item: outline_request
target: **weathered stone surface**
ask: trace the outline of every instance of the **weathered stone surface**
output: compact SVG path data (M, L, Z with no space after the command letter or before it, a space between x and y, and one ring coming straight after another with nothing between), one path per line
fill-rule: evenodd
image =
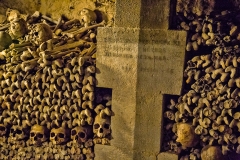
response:
M168 29L169 22L170 8L170 0L149 0L145 1L142 1L141 4L141 25L140 23L141 28L143 28L150 29L148 28L155 29Z
M115 26L117 27L146 28L167 29L168 25L169 13L169 8L170 4L169 1L150 0L146 1L126 0L119 0L116 5L116 9Z
M134 136L135 122L136 93L137 63L138 44L139 30L137 29L113 28L99 28L98 33L97 67L100 71L100 73L96 75L98 80L98 87L102 87L113 88L112 97L112 109L116 114L112 117L111 121L112 133L113 138L111 141L110 151L114 150L115 156L121 159L132 159L133 155ZM96 159L111 159L111 154L109 158L104 151L106 151L99 146L95 146L96 153L99 153Z
M178 155L171 153L167 152L163 152L158 155L157 160L178 160Z
M132 153L131 155L128 150L126 153L126 150L122 150L121 148L111 145L112 146L102 145L96 144L94 148L95 156L94 160L133 160ZM125 142L121 142L124 144L125 144ZM123 134L122 136L124 136Z
M37 10L39 10L39 9L41 5L41 0L1 0L1 5L4 7L1 7L0 11L3 15L4 14L6 13L6 9L9 8L16 9L20 11L22 13L32 13Z
M116 27L112 28L102 28L98 30L98 43L97 66L101 72L97 76L99 87L113 88L112 110L116 113L112 118L112 130L113 139L108 149L114 152L114 159L133 159L140 160L149 159L147 160L155 159L160 151L162 138L161 134L162 124L162 109L163 94L172 94L179 95L181 92L185 54L186 32L168 30L168 16L169 10L165 9L169 4L168 0L158 2L154 0L147 2L137 1L123 1L116 3ZM96 146L95 151L98 159L111 159L113 155L107 155L109 151L105 151L104 146Z
M125 153L125 158L142 159L155 159L160 150L161 144L162 102L162 94L175 94L179 95L181 92L184 60L185 56L185 42L186 32L159 30L144 29L108 28L99 28L98 33L98 43L97 66L100 72L97 76L99 87L113 88L112 110L116 113L112 118L112 130L113 139L110 146ZM99 146L95 148L96 152L105 151ZM104 152L102 157L98 155L99 159L106 159Z
M21 13L30 14L34 13L37 10L41 12L41 13L52 17L52 18L57 20L60 16L62 14L68 18L71 19L75 18L79 18L80 14L80 12L83 8L87 8L92 10L96 10L98 14L99 18L99 20L103 19L107 20L111 20L115 15L115 0L107 1L109 0L80 0L82 1L76 0L66 0L62 1L56 0L17 0L18 1L12 0L2 0L0 4L1 7L0 12L1 14L5 14L7 8L18 9Z
M182 86L183 73L185 54L184 47L185 49L185 42L186 32L177 31L161 30L153 30L148 29L144 30L141 30L138 57L137 84L137 100L136 111L135 134L134 147L136 151L141 151L140 153L136 153L137 156L142 154L151 155L156 155L160 151L161 145L161 134L163 118L162 117L163 108L162 101L162 94L169 94L180 95Z
M185 31L161 30L144 29L140 31L140 38L139 51L138 58L139 56L138 65L139 72L138 73L138 78L142 78L139 81L149 85L148 87L150 87L149 81L154 81L153 89L161 93L168 94L180 94L182 85L183 73L183 68L185 53L185 49L184 49L186 41L185 42L186 33ZM139 84L139 87L145 85Z
M118 27L125 27L138 28L140 24L140 17L141 19L140 13L141 7L141 3L138 2L140 1L132 0L118 0L116 4L116 14L117 12L115 19L115 26Z

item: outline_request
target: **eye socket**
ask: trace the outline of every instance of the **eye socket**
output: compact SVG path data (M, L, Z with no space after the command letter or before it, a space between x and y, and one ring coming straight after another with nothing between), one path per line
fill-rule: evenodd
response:
M34 32L34 35L37 36L38 36L38 32Z
M74 135L72 136L76 135L77 131L76 133L76 130L72 130L71 135Z
M31 132L30 135L32 137L36 136L35 135L35 133Z
M38 138L43 138L43 134L39 133L37 135Z
M0 131L5 131L5 127L1 126L0 127Z
M67 117L66 116L64 120L66 121L68 121L71 120Z
M55 137L55 133L51 133L50 135L51 137Z
M108 124L104 124L103 128L104 127L106 129L110 129L110 125Z
M66 136L62 133L60 133L58 134L59 138L64 138Z
M98 129L100 126L99 124L94 124L94 129Z
M85 138L86 134L84 132L80 132L79 135L80 138Z
M22 134L22 130L17 129L16 132L18 134Z

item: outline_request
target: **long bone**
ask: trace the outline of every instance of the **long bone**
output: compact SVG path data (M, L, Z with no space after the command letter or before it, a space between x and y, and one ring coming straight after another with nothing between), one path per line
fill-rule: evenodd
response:
M76 31L69 33L64 33L64 32L61 34L65 35L69 36L67 37L73 38L78 35L81 34L82 34L91 29L92 29L103 26L107 23L105 21L101 21L103 22L97 24L86 27L83 27Z

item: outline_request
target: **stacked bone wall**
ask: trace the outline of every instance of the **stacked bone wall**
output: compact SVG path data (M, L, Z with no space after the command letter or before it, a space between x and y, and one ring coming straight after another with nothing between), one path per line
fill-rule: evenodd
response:
M53 33L55 28L53 23L42 19L27 24L29 31L19 38L15 34L14 30L7 28L9 23L6 18L3 12L1 24L3 31L10 34L14 40L12 44L2 51L0 59L1 63L0 68L1 75L0 96L1 107L0 111L1 149L0 159L92 159L95 157L94 152L94 144L110 145L111 131L110 116L114 115L111 109L111 90L107 89L100 89L96 88L96 83L95 74L97 70L95 66L96 42L97 27L84 31L82 37L69 37L60 33L54 33L55 42L50 39L51 43L42 42L38 43L35 36L40 32L36 30L36 24L46 23L51 29ZM80 19L80 11L84 8L88 8L94 10L97 15L97 20L92 24L88 24L86 28L103 20L110 26L112 25L111 18L107 18L107 9L109 14L113 14L113 2L96 2L76 3L70 8L76 12L69 12L61 13L56 9L60 4L53 5L43 1L42 4L43 8L49 5L49 11L44 11L40 6L41 14L50 17L54 20L59 19L60 15L64 15L64 22L71 21L72 18L76 19ZM81 25L79 20L75 20L72 24L68 24L65 28L58 27L60 32L64 31L68 32L72 28L79 29L84 26ZM24 13L27 2L22 3L18 1L16 6L21 6L18 11ZM38 10L37 3L30 2L33 8L26 13L33 13L35 9ZM0 3L6 10L11 5L12 1ZM21 17L28 19L32 15L21 14ZM91 32L94 37L90 38ZM104 12L99 10L105 8ZM49 49L49 44L53 45ZM74 46L67 47L69 44Z
M18 10L22 13L28 14L32 14L37 10L44 14L49 15L55 19L59 18L59 15L63 14L65 16L71 19L79 17L80 13L80 11L84 8L88 8L92 10L96 10L101 16L98 20L105 19L110 20L114 18L115 12L115 0L84 0L80 1L76 0L66 0L62 1L54 0L50 1L46 0L16 0L18 1L10 0L2 0L0 4L1 7L0 12L1 14L5 15L7 8L17 9Z
M162 150L172 152L178 154L180 159L207 159L211 157L215 159L239 159L240 150L239 131L239 85L238 80L240 76L239 71L239 48L240 42L239 35L239 20L238 22L239 11L238 4L234 7L228 8L233 4L222 7L217 1L198 1L177 1L177 2L176 12L178 12L176 15L179 22L177 28L182 29L188 32L186 48L187 61L184 73L185 81L183 92L180 96L167 96L166 100L164 116L164 140ZM212 5L208 3L212 2Z
M51 61L50 65L41 67L41 64L35 65L33 69L24 70L19 66L23 64L9 66L1 65L1 71L3 76L1 78L1 104L2 108L1 115L1 138L4 139L1 144L1 159L12 158L18 159L27 157L30 158L49 157L55 159L59 156L63 159L78 157L85 159L87 154L89 159L94 158L93 147L93 134L92 129L95 115L93 110L95 107L94 100L95 78L95 67L94 60L89 57L89 62L79 64L84 57L77 56L75 57L58 59ZM43 132L43 130L40 126L44 128L48 132ZM64 129L54 131L53 128L60 129ZM58 134L64 134L63 138ZM33 127L39 125L37 129ZM81 132L82 137L78 137ZM55 64L57 60L59 65ZM20 67L18 71L16 67ZM60 141L61 137L63 141Z

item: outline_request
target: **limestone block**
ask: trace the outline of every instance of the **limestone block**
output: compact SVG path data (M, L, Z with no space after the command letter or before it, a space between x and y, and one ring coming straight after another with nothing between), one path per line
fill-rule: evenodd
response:
M94 150L95 154L95 158L93 159L98 160L133 160L132 151L128 150L130 151L127 152L123 150L120 149L122 148L118 148L114 146L101 145L97 144L96 143ZM124 143L125 145L125 142L121 142Z
M157 160L178 160L178 155L171 153L167 152L163 152L158 155Z
M164 29L168 29L168 25L170 5L170 1L168 0L160 0L162 1L156 0L149 0L145 1L139 0L118 0L116 4L116 9L115 26L118 27L145 28Z
M32 14L36 11L40 11L42 14L50 16L57 21L61 14L70 19L76 18L77 19L81 18L80 17L80 12L83 8L87 8L93 10L95 10L98 15L98 19L97 19L100 23L103 19L107 21L114 19L115 13L115 0L108 1L106 0L66 0L62 1L56 0L16 0L2 0L0 4L1 9L0 10L0 14L5 14L7 8L9 8L16 9L20 11L20 13L28 14Z
M137 67L138 39L139 35L138 36L139 30L137 29L115 28L99 28L98 33L97 60L96 65L100 73L95 75L98 82L98 87L112 88L112 109L116 115L111 118L111 122L112 134L113 138L111 142L110 150L116 152L116 156L125 157L121 159L132 159L133 153L134 138L136 107L136 89ZM94 149L98 154L98 149L104 152L106 151L99 146ZM105 157L101 157L102 159L106 159ZM109 155L110 157L113 155Z
M140 29L115 27L116 28L99 28L98 39L97 67L101 73L97 75L99 87L113 88L112 110L116 113L112 118L113 139L110 145L120 150L134 150L134 159L146 159L146 157L155 159L155 155L159 153L161 147L162 105L162 94L169 94L180 95L182 86L184 62L185 56L185 42L186 32L166 30Z

